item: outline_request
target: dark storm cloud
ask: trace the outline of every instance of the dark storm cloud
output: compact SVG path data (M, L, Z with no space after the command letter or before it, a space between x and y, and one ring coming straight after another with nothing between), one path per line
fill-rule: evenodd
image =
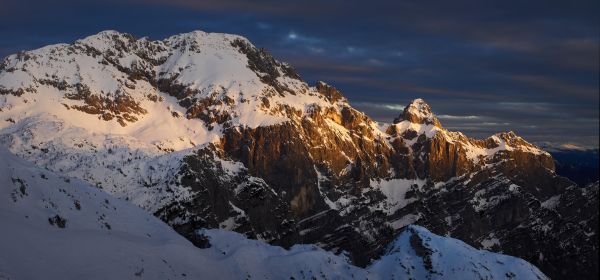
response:
M463 131L471 136L484 137L498 131L513 130L532 141L598 146L599 20L597 13L600 8L599 1L352 1L278 1L172 0L84 1L0 0L0 56L53 43L69 42L105 29L113 29L158 39L177 33L200 29L204 31L234 33L248 37L255 45L269 49L277 58L290 62L309 83L322 79L342 90L352 104L380 121L390 121L401 112L401 106L418 97L424 98L432 107L446 127Z

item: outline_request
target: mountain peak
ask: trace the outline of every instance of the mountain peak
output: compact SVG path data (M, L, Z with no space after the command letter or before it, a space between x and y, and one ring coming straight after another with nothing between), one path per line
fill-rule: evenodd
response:
M412 123L423 124L432 124L437 127L442 127L441 123L433 113L429 105L421 98L418 98L411 101L405 108L401 116L393 121L396 123L403 121L408 121Z
M121 40L121 41L125 39L133 41L136 39L133 35L127 33L121 32L114 30L103 30L105 31L100 31L99 33L91 35L79 40L76 42L94 44L95 42L102 41L106 42L107 41Z

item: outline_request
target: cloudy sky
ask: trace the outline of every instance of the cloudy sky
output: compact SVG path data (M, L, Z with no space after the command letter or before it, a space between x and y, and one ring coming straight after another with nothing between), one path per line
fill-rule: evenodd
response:
M108 29L131 33L135 36L161 39L173 34L198 30L240 34L250 39L257 46L266 48L280 60L289 61L310 84L322 79L341 90L353 105L379 121L390 122L410 100L421 96L429 103L445 127L465 132L468 136L485 137L495 132L511 130L536 143L569 144L587 147L598 147L599 109L599 79L600 1L355 1L243 1L209 0L203 1L181 0L115 0L93 1L0 0L0 57L54 43L69 42Z

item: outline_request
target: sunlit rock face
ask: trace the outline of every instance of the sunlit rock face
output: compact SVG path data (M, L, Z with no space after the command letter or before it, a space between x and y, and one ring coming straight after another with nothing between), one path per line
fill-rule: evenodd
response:
M551 155L511 132L497 133L484 140L472 139L461 133L446 130L424 100L414 99L391 124L380 124L353 108L340 91L322 81L313 86L306 84L290 65L279 61L241 36L197 31L155 41L113 31L106 31L69 44L53 45L7 57L0 65L0 142L14 153L40 166L68 176L82 179L115 196L132 202L161 218L190 240L195 240L195 229L204 227L234 230L253 238L287 246L298 243L313 243L335 252L347 251L356 264L365 265L378 256L406 225L422 224L437 234L455 236L472 245L525 258L553 278L594 275L598 272L597 249L598 211L580 212L598 205L597 184L581 188L555 174ZM574 251L586 261L569 257Z

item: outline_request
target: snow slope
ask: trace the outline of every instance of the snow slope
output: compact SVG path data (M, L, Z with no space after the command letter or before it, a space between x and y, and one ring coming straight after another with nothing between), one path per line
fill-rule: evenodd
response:
M464 279L503 279L510 276L519 279L545 279L535 267L520 259L475 249L457 240L433 235L422 227L411 226L398 237L387 254L365 269L350 265L345 257L332 254L313 245L296 245L288 250L246 238L237 233L220 230L200 230L199 234L207 237L211 245L208 249L198 249L165 224L145 211L122 200L116 199L78 179L67 178L37 167L13 155L4 148L0 148L0 220L2 224L0 235L0 279L235 279L331 279L406 279L410 277L437 279L450 277ZM419 248L423 247L431 252L428 257ZM420 240L420 246L414 240Z
M482 250L477 250L461 241L456 239L434 235L423 227L411 225L396 238L386 254L369 268L371 273L370 278L379 279L405 279L409 278L416 279L547 279L545 275L536 268L522 259Z
M290 77L281 73L286 64L277 62L280 66L272 71L280 75L274 82L285 85L286 93L274 94L272 86L259 77L265 74L249 68L250 59L233 44L236 40L254 48L245 38L235 35L197 31L176 35L163 40L151 41L145 38L136 40L127 34L111 31L104 31L72 43L52 45L38 49L9 56L0 65L0 90L18 91L25 88L23 99L12 95L0 96L0 105L4 110L3 117L17 120L45 113L57 116L71 125L84 128L92 132L104 134L127 134L147 143L153 143L182 137L192 139L198 144L217 140L202 121L196 118L180 118L172 115L186 116L186 108L181 105L182 93L178 92L171 96L160 91L156 83L167 80L174 86L184 87L189 94L191 103L208 98L214 101L228 100L228 102L213 103L205 109L214 114L231 114L231 124L252 127L273 125L290 120L287 113L277 109L283 105L304 112L307 105L331 106L322 95L299 79ZM89 114L75 108L84 104L85 99L71 97L80 91L79 85L83 85L88 95L115 100L120 96L130 97L143 109L138 112L127 112L136 120L127 120L120 126L116 118L104 119L109 106L102 108L102 118L96 113ZM270 106L262 107L263 97L268 98ZM11 123L0 122L0 128ZM124 112L112 112L113 117Z

